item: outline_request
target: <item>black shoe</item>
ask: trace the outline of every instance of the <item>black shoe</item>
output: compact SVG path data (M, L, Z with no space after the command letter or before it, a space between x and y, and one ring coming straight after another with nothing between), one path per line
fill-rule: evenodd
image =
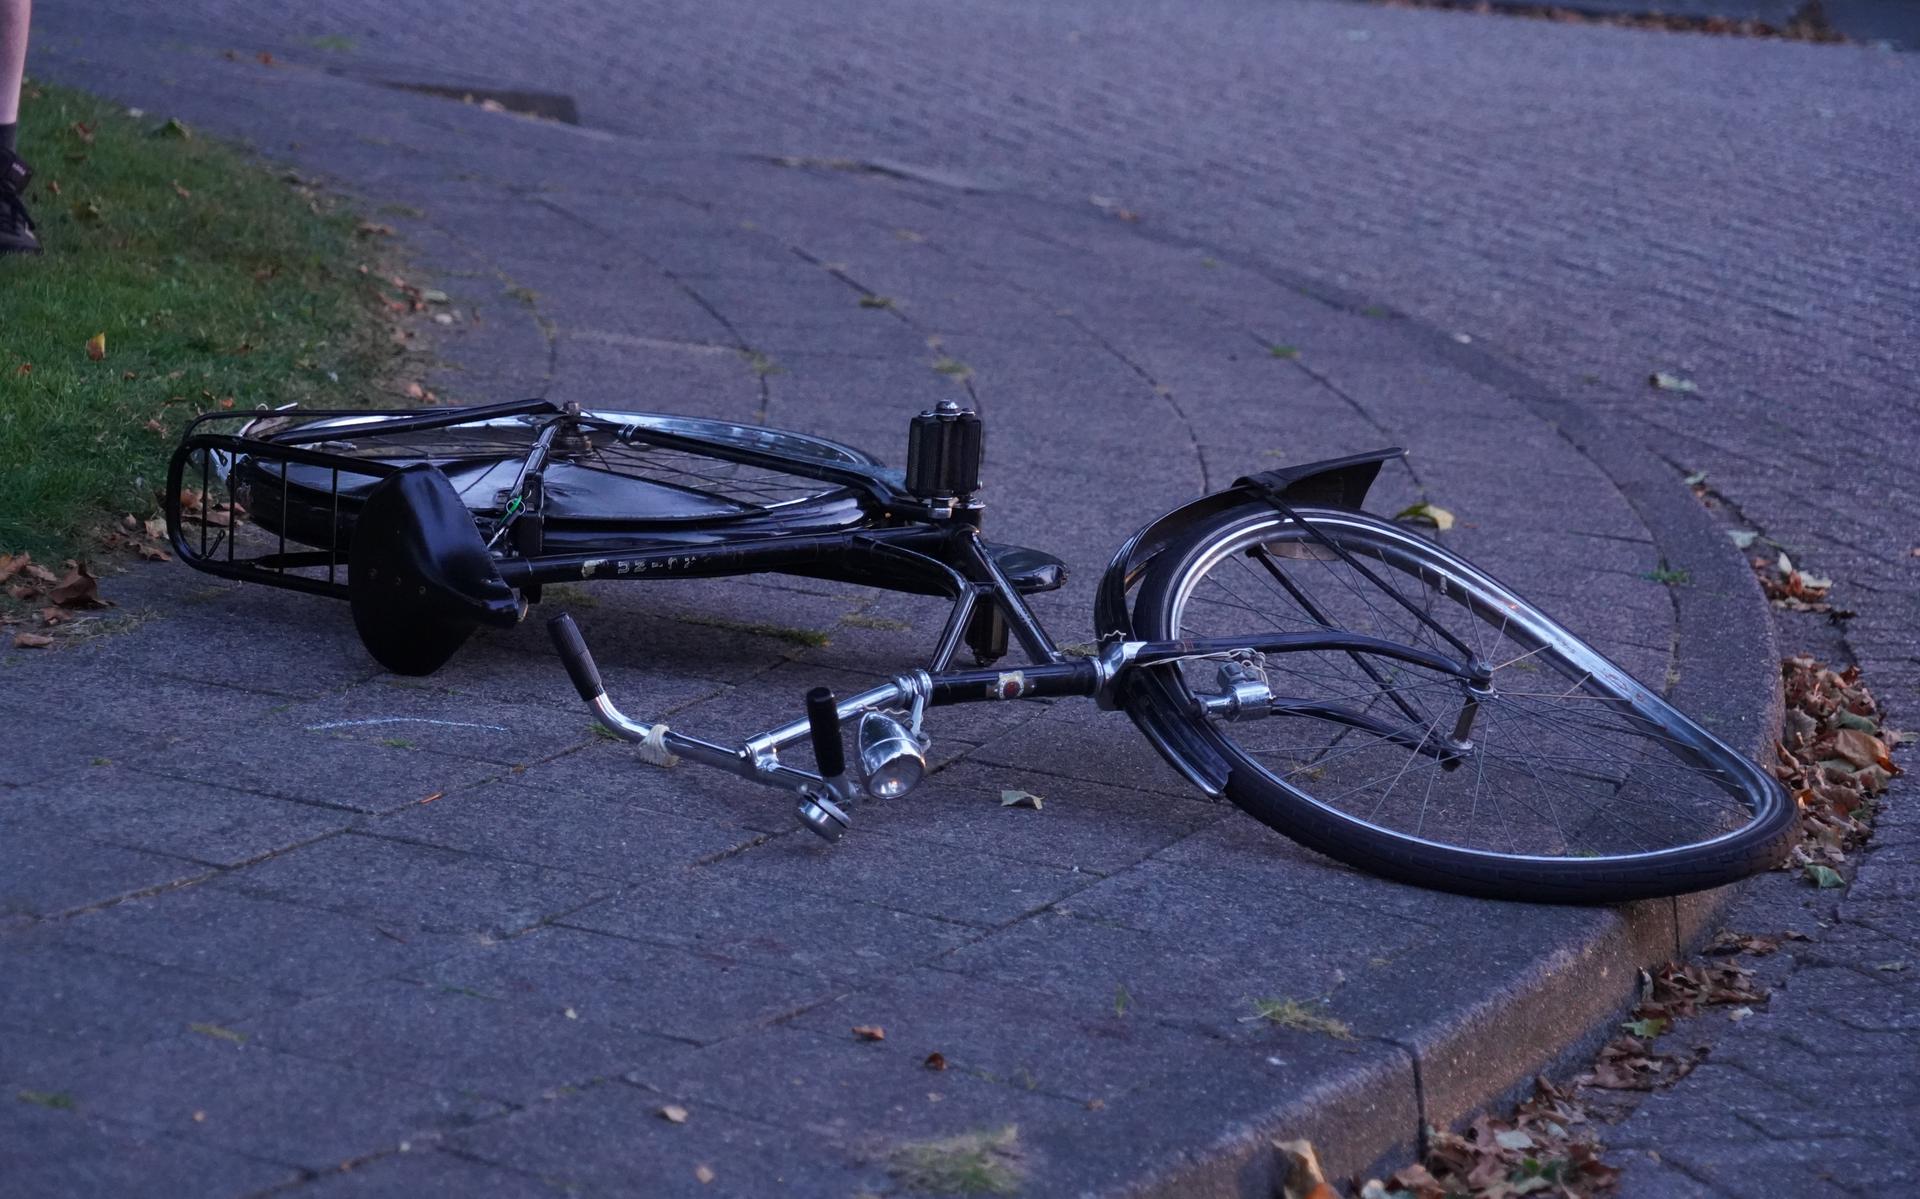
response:
M0 253L41 253L41 247L34 233L35 227L21 198L33 174L24 161L10 151L0 149Z

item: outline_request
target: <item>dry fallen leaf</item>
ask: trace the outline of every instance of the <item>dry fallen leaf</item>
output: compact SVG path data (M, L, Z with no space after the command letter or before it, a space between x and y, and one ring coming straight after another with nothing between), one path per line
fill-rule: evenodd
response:
M942 1053L936 1051L929 1054L924 1060L923 1064L927 1069L937 1071L945 1071L947 1067L947 1062Z
M1697 385L1691 380L1682 376L1665 372L1655 372L1649 376L1649 384L1657 389L1680 393L1697 393Z
M1455 517L1450 511L1427 502L1423 501L1407 507L1396 514L1396 519L1407 519L1421 521L1430 524L1438 531L1446 531L1452 528L1455 522Z
M84 565L70 561L68 573L47 592L47 598L55 604L68 608L103 608L112 606L110 602L102 599L98 594L98 581Z
M1003 790L1000 794L1000 804L1004 807L1028 808L1034 810L1041 810L1043 806L1043 799L1039 796L1026 791L1014 790Z
M851 1031L858 1038L863 1040L877 1042L886 1040L884 1028L877 1026L853 1026Z
M658 1114L667 1121L677 1124L685 1124L688 1120L688 1110L680 1105L668 1104L660 1108Z
M104 331L94 335L88 339L85 346L87 357L95 361L103 360L106 355L106 337Z
M716 1178L715 1171L705 1164L700 1164L695 1167L694 1176L702 1184L711 1184Z
M1274 1146L1288 1165L1283 1189L1284 1199L1337 1199L1337 1194L1328 1183L1311 1142L1307 1140L1275 1141Z
M13 635L12 644L15 649L43 648L51 646L55 640L48 635L25 632L18 632Z

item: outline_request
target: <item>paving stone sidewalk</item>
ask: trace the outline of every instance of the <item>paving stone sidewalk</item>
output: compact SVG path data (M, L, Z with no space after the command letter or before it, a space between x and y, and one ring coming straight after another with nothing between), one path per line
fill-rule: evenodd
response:
M908 806L865 809L858 831L830 852L792 828L784 803L689 769L663 775L595 739L533 629L485 641L423 685L378 675L334 606L213 585L176 568L121 581L144 625L78 652L5 659L7 926L0 1043L7 1173L31 1193L245 1193L282 1185L320 1192L850 1193L895 1187L885 1163L902 1142L1017 1125L1034 1193L1264 1193L1272 1132L1314 1137L1339 1169L1359 1169L1516 1082L1627 996L1633 964L1666 956L1703 918L1700 904L1568 912L1471 902L1395 888L1334 867L1187 792L1123 723L1065 706L963 714L937 728L946 767ZM1751 632L1753 594L1678 596L1643 577L1679 532L1646 524L1649 503L1541 422L1531 396L1366 301L1319 298L1265 256L1163 239L1097 212L955 187L952 177L847 169L843 156L767 135L793 161L538 123L330 75L296 59L228 62L188 24L161 53L135 22L121 37L36 41L36 70L172 114L342 182L379 207L454 302L436 389L465 400L550 397L762 420L845 438L891 456L907 413L963 389L990 420L995 534L1061 551L1078 574L1042 611L1063 636L1081 625L1103 556L1142 518L1249 469L1396 440L1419 445L1411 470L1382 481L1381 508L1430 494L1472 514L1457 544L1554 606L1645 680L1680 682L1737 739L1757 736L1766 662L1699 664L1698 606L1719 601ZM857 589L745 581L595 594L576 608L623 699L681 726L730 736L788 718L805 687L884 674L931 637L929 608ZM1253 997L1322 1000L1358 1034L1344 1042L1245 1022ZM713 615L831 634L824 651L699 624ZM991 796L1016 781L1048 795L1045 813L1003 812ZM856 1043L852 1024L886 1025L885 1044ZM684 1126L657 1118L668 1101L693 1113ZM1528 469L1487 471L1496 450Z

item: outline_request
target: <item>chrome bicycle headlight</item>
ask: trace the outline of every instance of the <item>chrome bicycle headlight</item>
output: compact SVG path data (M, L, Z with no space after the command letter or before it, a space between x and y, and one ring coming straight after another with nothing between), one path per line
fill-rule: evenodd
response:
M875 798L897 798L910 792L924 778L926 765L922 747L899 721L881 712L869 711L862 716L857 730L858 762L866 791Z

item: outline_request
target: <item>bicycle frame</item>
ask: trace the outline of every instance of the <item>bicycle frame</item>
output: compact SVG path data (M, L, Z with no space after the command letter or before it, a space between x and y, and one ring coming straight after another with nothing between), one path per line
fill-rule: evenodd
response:
M564 614L550 623L556 646L580 693L604 726L662 764L681 757L800 793L802 821L830 838L848 823L839 806L855 797L839 749L840 726L873 713L904 715L911 727L890 726L923 754L925 709L956 704L1079 696L1128 711L1165 757L1210 795L1223 792L1226 768L1190 730L1145 716L1126 697L1132 685L1169 686L1159 666L1203 657L1239 663L1221 674L1222 692L1183 700L1229 720L1286 712L1364 729L1448 765L1470 749L1464 737L1484 665L1335 628L1182 642L1133 639L1124 597L1149 562L1189 524L1228 504L1262 494L1284 510L1288 499L1357 507L1390 450L1265 473L1167 514L1134 534L1117 554L1101 585L1095 615L1103 634L1093 654L1071 654L1058 647L979 536L981 507L967 495L929 497L908 492L899 471L814 458L753 444L750 428L737 440L715 440L652 424L625 424L538 399L471 409L296 413L299 427L264 438L248 435L279 416L255 417L237 435L202 430L235 414L209 413L190 425L169 466L169 536L182 561L209 573L353 599L359 620L362 598L338 578L341 550L288 550L289 463L332 471L332 513L323 515L339 540L341 474L395 486L420 469L445 486L438 472L327 452L356 429L406 433L493 420L529 420L536 433L483 539L463 504L450 524L415 528L408 547L379 559L380 574L406 578L405 593L446 594L445 618L505 624L522 614L498 596L535 593L543 584L589 580L695 578L781 572L951 598L953 605L925 665L849 698L813 701L809 715L729 747L627 717L608 698L577 627ZM828 483L857 498L859 523L823 532L765 519L746 527L727 518L678 522L654 543L626 549L524 555L497 548L518 520L543 520L543 473L554 446L573 426ZM1354 708L1271 695L1259 663L1262 655L1330 650L1395 659L1457 678L1463 684L1463 714L1455 737L1434 740ZM218 457L230 471L249 458L279 463L278 550L252 559L236 559L230 534L210 547L204 517L195 544L180 511L187 467L197 453L203 494ZM464 555L492 574L471 586L495 589L484 601L462 592L425 554ZM808 771L780 761L782 751L811 738L819 770ZM1008 670L986 664L1004 652L1009 633L1030 662ZM972 644L984 665L956 671L952 662L963 644ZM319 565L328 569L325 580L289 572Z

